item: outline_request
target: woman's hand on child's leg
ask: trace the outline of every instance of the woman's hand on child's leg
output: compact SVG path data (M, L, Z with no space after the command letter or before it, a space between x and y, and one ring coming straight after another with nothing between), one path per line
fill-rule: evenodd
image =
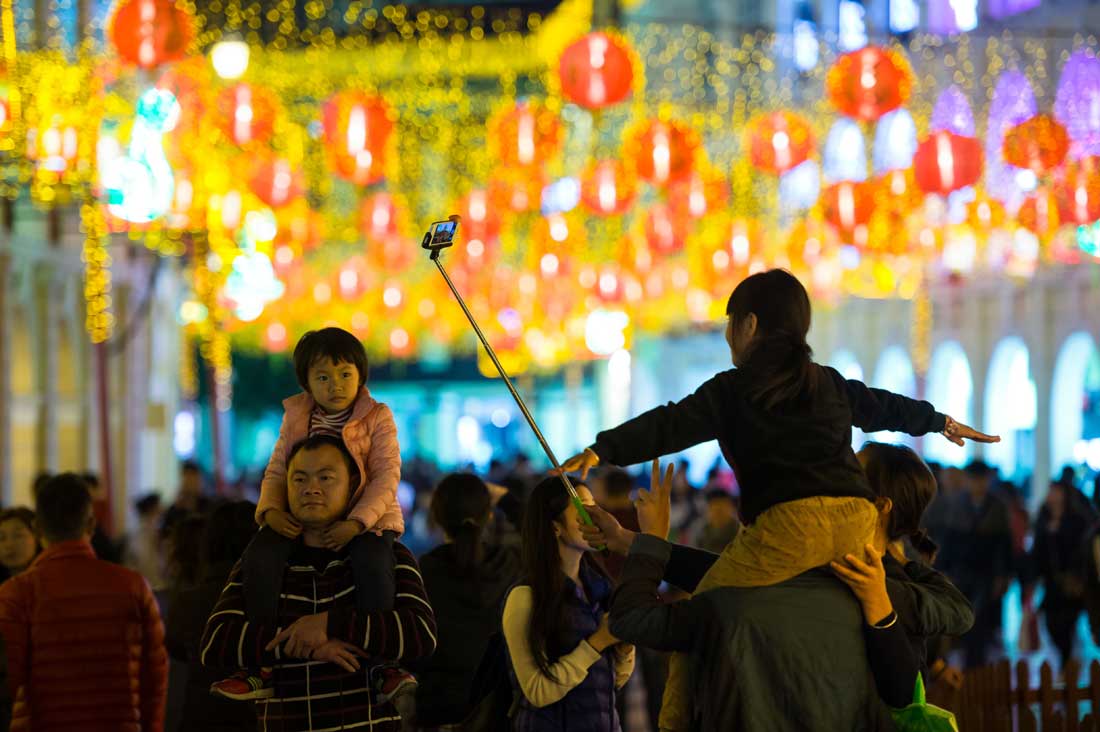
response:
M844 558L844 562L832 561L830 565L835 574L852 590L861 604L867 624L879 623L893 612L893 607L886 590L886 577L881 554L868 544L865 548L867 562L863 561L850 553Z
M363 525L355 520L346 520L333 523L324 533L324 541L325 547L333 551L339 551L349 542L363 531Z
M313 651L330 641L327 633L328 611L317 614L302 616L289 626L278 634L267 644L266 650L271 651L283 643L283 655L300 658L308 658Z
M1000 442L1000 436L990 435L978 431L969 426L955 420L947 415L945 427L942 434L950 441L956 445L963 446L966 440L982 443L995 443Z
M288 538L294 539L298 537L302 530L301 524L288 512L278 509L272 508L264 512L263 516L263 520L265 524L278 533Z

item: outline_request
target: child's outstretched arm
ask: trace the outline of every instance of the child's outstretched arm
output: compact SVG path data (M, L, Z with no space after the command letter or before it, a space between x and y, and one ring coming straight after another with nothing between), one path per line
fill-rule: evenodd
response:
M616 427L599 433L594 444L584 452L569 459L562 466L566 472L581 471L583 479L590 468L601 462L624 466L640 463L673 453L716 438L723 374L718 374L703 384L692 394L677 402L654 408Z
M857 380L846 380L845 385L852 416L852 424L866 432L887 431L899 431L915 436L938 432L954 443L960 445L966 440L987 443L999 442L1000 437L983 434L936 411L930 402L912 399L886 390L872 388Z

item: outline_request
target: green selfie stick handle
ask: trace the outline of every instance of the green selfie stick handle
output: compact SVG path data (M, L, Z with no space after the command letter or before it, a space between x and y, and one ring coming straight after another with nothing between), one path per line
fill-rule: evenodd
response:
M582 522L590 526L595 526L590 515L582 503L574 487L558 461L521 396L513 384L494 351L442 264L440 257L441 250L437 249L431 252L430 259L434 262L460 306L524 417L533 431L541 446L566 488ZM451 216L450 220L458 220L458 216ZM598 547L602 550L606 547Z

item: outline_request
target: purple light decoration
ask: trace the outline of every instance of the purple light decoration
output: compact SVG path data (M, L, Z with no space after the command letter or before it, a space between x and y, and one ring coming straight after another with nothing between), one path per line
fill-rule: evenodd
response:
M961 136L971 137L975 136L975 125L970 103L963 92L956 85L952 85L941 93L932 111L930 123L930 131L936 131L947 130Z
M1041 5L1041 0L990 0L986 5L986 12L992 19L1001 19L1037 8Z
M1035 115L1037 109L1034 93L1025 75L1014 69L1002 73L994 88L989 110L985 147L986 163L986 189L989 194L1012 207L1018 205L1022 198L1023 194L1016 182L1016 176L1020 169L1005 163L1003 159L1003 140L1007 130Z
M1063 68L1057 89L1053 111L1055 118L1065 126L1072 141L1070 155L1074 158L1100 154L1100 59L1081 49L1070 56Z

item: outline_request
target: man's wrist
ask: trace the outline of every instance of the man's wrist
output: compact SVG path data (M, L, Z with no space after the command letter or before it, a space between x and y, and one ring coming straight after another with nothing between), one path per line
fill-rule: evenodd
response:
M623 528L618 532L613 545L609 544L609 548L617 554L625 556L629 553L630 548L633 543L637 533L631 530Z

